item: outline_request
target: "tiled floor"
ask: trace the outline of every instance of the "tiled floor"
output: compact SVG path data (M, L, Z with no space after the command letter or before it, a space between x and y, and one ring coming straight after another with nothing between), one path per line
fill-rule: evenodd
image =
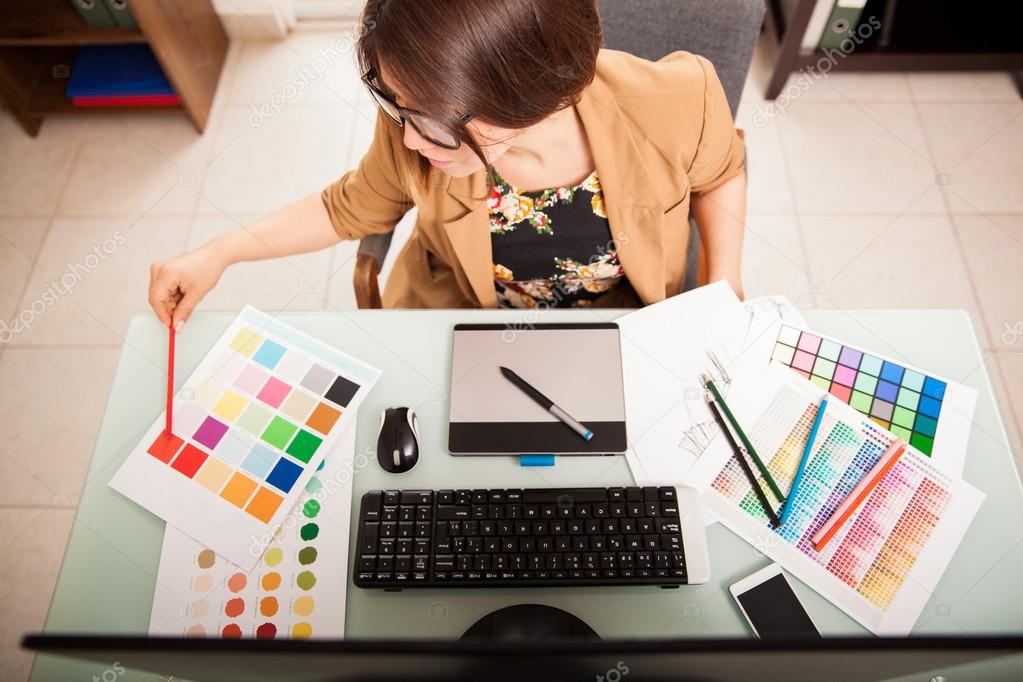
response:
M38 139L29 140L6 113L0 117L0 320L21 315L32 327L9 338L7 326L0 328L0 420L7 435L0 449L0 583L7 611L0 625L0 680L25 679L32 658L15 650L20 631L38 629L43 622L126 325L132 315L146 310L147 266L316 190L357 163L371 136L374 111L357 86L357 73L345 58L296 92L285 85L324 48L336 45L336 34L306 34L282 42L233 45L206 135L199 137L179 112L47 120ZM747 133L750 163L749 215L744 268L748 296L783 292L804 307L952 307L968 309L973 317L1018 455L1023 397L1023 104L1006 74L917 74L831 75L772 105L762 100L767 58L759 48L738 118ZM354 245L347 243L328 252L238 267L228 273L203 306L229 310L247 303L271 309L354 308L351 280ZM39 453L47 452L61 467L43 466ZM61 399L45 388L55 384L66 388ZM56 410L64 415L55 428L47 415ZM67 283L55 295L54 281Z

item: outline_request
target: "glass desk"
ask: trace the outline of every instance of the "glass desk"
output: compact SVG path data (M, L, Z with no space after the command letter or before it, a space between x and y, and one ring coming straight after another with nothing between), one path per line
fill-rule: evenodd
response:
M461 488L629 485L633 482L624 457L565 457L552 468L522 468L514 458L450 457L445 450L451 326L457 322L504 323L611 320L626 311L442 311L365 311L281 314L281 320L384 370L359 415L356 452L371 453L354 477L353 504L357 506L363 491L379 488ZM931 370L978 389L979 395L964 477L988 496L915 629L914 634L1019 634L1023 629L1023 592L1018 585L1023 571L1023 492L977 340L966 312L937 310L880 310L876 311L806 311L805 318L815 330ZM146 634L165 523L106 486L111 477L164 405L166 330L150 315L139 315L130 325L45 626L46 633ZM510 604L538 603L556 606L580 617L603 637L748 636L749 632L726 588L769 562L752 547L718 524L708 528L713 576L708 584L671 590L639 588L579 588L368 591L349 586L345 629L349 638L455 638L484 614ZM400 405L413 406L421 419L424 455L415 470L398 476L382 471L373 455L380 409ZM180 384L234 317L233 313L196 313L177 342ZM831 635L865 634L864 628L795 579L793 585L821 632ZM104 667L39 655L32 680L89 679L104 672ZM154 679L153 675L129 672L118 679Z

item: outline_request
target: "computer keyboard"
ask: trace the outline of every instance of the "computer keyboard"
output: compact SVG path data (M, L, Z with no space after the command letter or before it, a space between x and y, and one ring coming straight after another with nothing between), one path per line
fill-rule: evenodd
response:
M709 574L702 518L694 490L672 487L452 490L375 490L364 494L360 509L354 584L363 588L383 588L644 585L676 586L706 580Z

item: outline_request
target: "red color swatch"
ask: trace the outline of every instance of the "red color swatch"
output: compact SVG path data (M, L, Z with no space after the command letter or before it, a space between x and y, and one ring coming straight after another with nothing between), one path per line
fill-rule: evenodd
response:
M189 478L193 477L208 457L207 454L190 444L186 444L184 448L171 465L174 468Z
M277 633L277 627L272 623L268 622L261 625L257 628L256 635L257 639L274 639Z
M222 631L222 637L226 639L240 639L242 635L242 629L236 624L232 623L225 626Z
M165 430L160 433L147 451L147 452L163 462L168 464L182 446L183 440Z

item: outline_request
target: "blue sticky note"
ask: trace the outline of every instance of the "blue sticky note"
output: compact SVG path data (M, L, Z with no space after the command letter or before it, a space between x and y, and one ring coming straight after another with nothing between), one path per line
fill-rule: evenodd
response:
M551 454L535 454L531 455L520 455L520 465L528 467L547 466L555 466L555 455Z
M290 491L296 481L301 474L303 469L301 467L287 459L281 458L266 479L267 483L286 493Z
M267 338L254 355L252 359L256 362L270 369L274 369L286 352L286 348L268 339Z

